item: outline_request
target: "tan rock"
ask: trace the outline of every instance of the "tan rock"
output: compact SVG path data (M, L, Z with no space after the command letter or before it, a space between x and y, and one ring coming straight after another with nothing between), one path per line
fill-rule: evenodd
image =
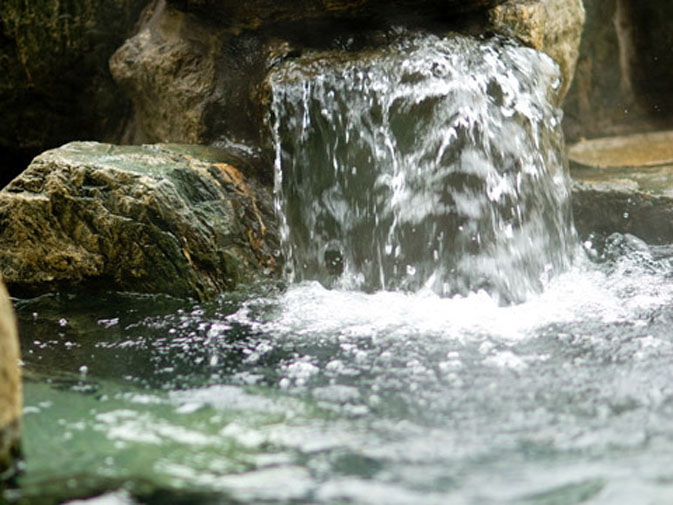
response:
M9 297L4 285L0 279L0 480L2 480L6 473L12 466L12 462L19 455L20 439L20 423L22 407L22 395L19 359L20 354L16 322Z
M585 19L585 11L581 0L510 0L505 3L492 8L489 14L491 22L495 29L503 34L515 37L535 49L546 53L561 67L563 81L559 96L560 101L562 102L572 82L579 53L579 47Z
M634 135L609 137L583 141L569 146L568 153L573 184L573 205L576 228L583 238L592 232L607 236L613 233L632 234L650 244L663 245L673 243L673 130Z

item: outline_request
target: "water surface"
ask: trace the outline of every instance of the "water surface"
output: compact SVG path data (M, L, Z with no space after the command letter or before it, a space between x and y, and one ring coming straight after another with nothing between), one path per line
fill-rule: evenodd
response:
M673 500L673 315L672 254L665 248L650 248L633 237L618 235L586 242L574 268L549 282L543 293L519 305L503 306L484 292L444 299L431 292L382 292L371 294L326 289L316 282L287 287L263 286L206 304L168 298L123 294L97 296L49 296L17 302L26 370L25 446L27 465L20 493L6 495L13 500L22 495L25 503L55 503L102 494L89 504L179 503L470 504L664 504Z

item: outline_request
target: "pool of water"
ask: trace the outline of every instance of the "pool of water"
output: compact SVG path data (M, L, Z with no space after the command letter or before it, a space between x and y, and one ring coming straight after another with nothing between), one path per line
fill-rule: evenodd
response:
M543 293L517 305L501 306L484 292L444 299L432 293L381 292L372 294L326 289L316 283L259 286L203 304L168 297L127 294L51 295L17 301L25 369L25 453L27 466L18 490L5 492L5 501L31 504L82 503L97 505L314 503L319 504L664 504L673 501L673 254L667 247L652 248L630 236L588 239L572 270L548 282Z

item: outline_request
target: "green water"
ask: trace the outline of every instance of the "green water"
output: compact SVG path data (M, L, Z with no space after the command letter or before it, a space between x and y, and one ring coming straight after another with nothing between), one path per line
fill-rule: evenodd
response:
M206 303L129 294L55 295L17 302L25 365L25 451L27 467L18 490L5 493L4 501L42 505L82 500L93 505L160 504L301 504L664 504L673 501L673 271L670 256L627 237L585 244L586 261L547 285L543 293L519 305L503 307L483 292L444 300L431 293L359 293L325 289L317 284L301 284L284 290L268 285Z

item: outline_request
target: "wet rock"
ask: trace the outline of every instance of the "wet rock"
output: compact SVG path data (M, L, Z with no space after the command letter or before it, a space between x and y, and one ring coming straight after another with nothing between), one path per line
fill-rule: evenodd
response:
M673 244L673 132L658 132L621 137L614 137L581 142L569 147L570 168L573 179L573 207L576 226L580 235L585 236L592 232L608 235L616 232L633 234L651 244Z
M273 225L271 195L248 174L249 167L231 165L232 157L228 152L213 148L174 145L116 146L91 142L75 142L37 156L27 170L0 192L0 269L9 287L18 295L85 286L124 291L165 293L204 299L248 281L273 274L275 267L276 233Z
M506 35L516 37L529 46L546 53L561 67L563 82L559 95L559 102L563 100L573 80L585 18L585 11L581 0L509 0L503 4L495 7L489 13L491 22L496 30Z
M121 119L128 108L126 98L117 90L107 67L107 61L116 48L130 35L147 0L89 0L70 2L47 0L28 2L21 0L3 0L0 4L0 106L2 117L0 124L0 156L4 162L0 172L0 188L26 167L32 157L40 152L77 138L98 139L112 138L118 130Z
M16 321L6 288L0 278L0 484L14 475L15 466L20 455L20 432L22 405L22 394L19 361L20 355Z

